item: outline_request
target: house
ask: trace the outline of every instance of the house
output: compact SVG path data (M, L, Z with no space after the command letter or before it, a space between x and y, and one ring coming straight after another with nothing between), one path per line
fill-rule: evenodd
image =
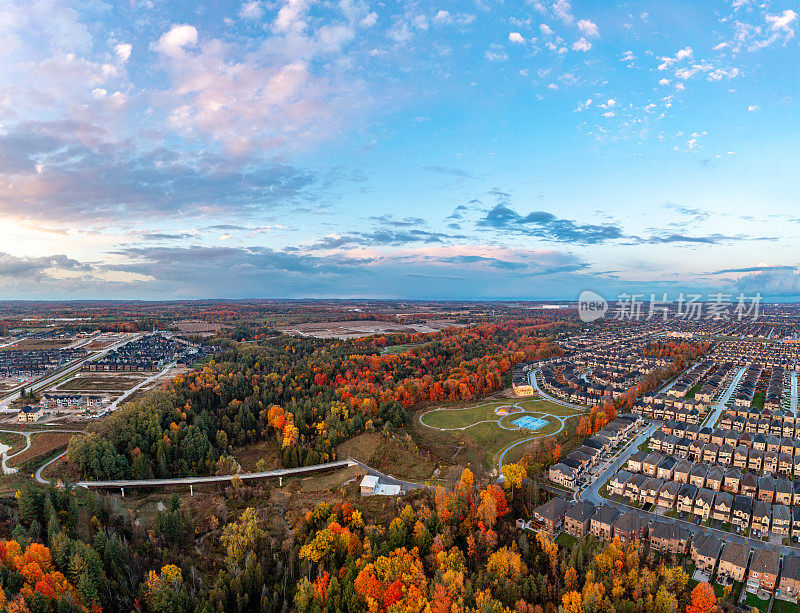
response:
M702 462L693 466L689 474L689 483L697 487L698 488L705 487L705 481L708 470L708 466Z
M27 405L21 409L17 415L20 422L35 422L42 418L44 414L44 408L39 406L35 407Z
M751 498L755 498L758 487L758 480L756 476L749 472L743 475L740 486L740 493Z
M692 463L687 460L683 459L676 463L673 471L673 475L672 479L677 482L682 483L687 483L689 478L689 473L692 467Z
M757 473L761 471L763 460L763 451L754 448L749 450L748 457L748 466L749 470Z
M724 472L722 467L718 466L712 466L709 470L706 477L706 487L717 492L721 490L724 479Z
M792 504L793 496L793 483L783 476L775 481L775 503L781 504L789 506Z
M642 472L649 476L656 476L657 467L665 457L662 454L657 452L652 452L643 460L642 465Z
M776 586L779 566L779 555L777 551L770 549L756 549L750 564L750 569L747 579L746 587L748 592L755 592L759 589L769 592L773 592Z
M715 568L722 548L722 541L718 538L711 535L705 535L701 534L694 538L691 544L690 552L691 558L694 562L697 569L707 572L709 575L713 574Z
M715 494L713 490L706 488L700 488L696 496L693 508L693 513L704 521L709 519L712 511Z
M590 518L594 515L596 508L594 504L588 501L580 501L571 507L566 513L564 517L564 531L568 534L577 538L585 536L589 530Z
M781 504L774 504L772 508L772 519L771 532L776 535L785 536L789 536L791 527L791 518L790 509L788 506Z
M613 534L614 538L619 538L621 543L628 543L643 538L647 531L647 522L638 516L631 513L623 512L617 518L613 524Z
M577 471L573 468L562 463L557 463L549 468L548 473L549 480L565 487L574 488L577 480Z
M649 537L650 547L656 551L658 551L675 554L684 554L688 547L690 537L689 532L675 525L657 521L653 525L649 533Z
M667 456L658 464L656 472L656 476L662 479L669 480L673 478L673 474L674 468L677 462L673 456Z
M765 474L768 473L773 475L777 473L778 467L778 453L770 451L765 452L763 457L762 468Z
M770 503L774 502L775 492L775 483L773 477L765 476L758 478L758 499Z
M716 444L712 442L705 445L703 452L703 461L708 464L713 465L717 463L717 459L719 448L720 447Z
M637 473L642 472L642 463L648 454L644 450L639 450L628 458L626 467L629 472L633 473Z
M669 509L675 508L678 494L681 484L673 481L666 481L659 491L657 505Z
M772 503L756 500L754 504L753 510L751 530L756 530L762 535L766 535L769 531L772 512Z
M678 512L692 513L694 505L694 500L697 494L698 488L690 483L681 485L678 493L677 504L677 508Z
M741 469L734 467L730 467L726 472L724 482L724 490L733 494L738 494L741 478Z
M613 495L623 495L628 481L632 476L632 474L625 470L617 472L609 481L608 486Z
M733 494L726 492L720 492L716 494L712 516L716 520L726 523L730 521L733 504Z
M752 519L753 503L753 498L743 495L735 495L734 500L733 507L732 522L745 532L748 528Z
M653 477L648 479L642 487L640 491L640 501L645 504L657 505L658 494L664 483L663 479Z
M383 483L380 481L380 477L372 475L365 475L360 484L361 496L371 496L375 495L396 496L401 493L401 486Z
M729 466L732 462L734 450L734 447L726 443L724 443L719 447L718 458L717 462L721 465L725 466Z
M629 478L625 486L625 491L623 496L631 502L631 504L635 504L639 502L642 493L642 489L648 478L645 474L635 474Z
M746 447L740 445L735 448L733 458L733 466L741 469L745 469L747 467L748 451Z
M720 557L717 579L719 582L725 579L729 579L740 583L744 582L745 574L749 556L749 549L745 549L745 545L731 541L727 541Z
M783 559L781 573L781 577L775 597L784 599L797 598L800 594L800 555L793 552L786 555Z
M545 530L551 533L556 532L561 526L568 507L567 502L562 498L556 496L534 510L533 515L536 520L541 523Z
M617 510L607 506L603 505L597 509L595 513L590 519L590 530L593 536L601 540L611 540L613 537L613 525L620 514Z
M791 535L793 540L796 541L800 540L800 506L793 506L792 509L792 522Z

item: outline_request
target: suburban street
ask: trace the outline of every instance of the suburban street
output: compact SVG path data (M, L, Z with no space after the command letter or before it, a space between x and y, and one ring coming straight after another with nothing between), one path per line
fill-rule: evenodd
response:
M627 460L638 448L648 438L662 425L662 421L652 421L642 433L633 440L590 486L578 494L578 500L587 500L597 505L604 505L634 514L650 523L657 521L675 525L687 530L694 534L713 534L723 541L733 541L754 549L760 548L775 549L782 555L800 551L800 546L775 545L717 529L703 526L691 522L654 513L637 508L621 502L612 501L602 497L599 492L600 488L622 467ZM730 383L728 388L718 402L716 413L721 413L721 407L730 397L745 369L743 367Z
M66 366L58 369L28 384L21 386L33 391L38 391L47 387L67 375L77 372L86 362L98 359L110 352L133 340L140 338L144 334L139 334L134 336L123 339L116 343L108 347L97 352L88 353L86 357L73 361ZM20 392L18 387L16 390L9 393L0 400L0 411L5 410L15 400L19 398Z
M713 410L706 422L707 426L714 428L726 404L734 392L739 382L746 371L746 367L741 367L722 396L721 395L714 406Z

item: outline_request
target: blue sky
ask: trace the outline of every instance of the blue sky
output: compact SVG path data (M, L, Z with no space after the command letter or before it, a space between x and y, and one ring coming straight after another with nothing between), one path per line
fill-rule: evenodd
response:
M133 0L123 3L9 0L0 5L0 198L4 238L0 245L0 291L5 298L383 297L478 299L573 299L586 288L611 296L620 292L722 291L791 299L800 293L797 271L800 35L797 3L787 2L470 2L315 2L308 0L195 3Z

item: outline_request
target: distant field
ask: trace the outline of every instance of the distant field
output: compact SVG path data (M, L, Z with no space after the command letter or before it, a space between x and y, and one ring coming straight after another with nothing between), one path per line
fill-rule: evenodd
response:
M38 350L57 349L62 348L72 343L74 340L66 339L26 339L13 346L0 348L0 351L19 351Z
M146 377L124 376L116 374L110 375L96 375L77 376L62 383L55 389L61 390L90 391L106 390L109 391L125 391L133 387L142 381Z

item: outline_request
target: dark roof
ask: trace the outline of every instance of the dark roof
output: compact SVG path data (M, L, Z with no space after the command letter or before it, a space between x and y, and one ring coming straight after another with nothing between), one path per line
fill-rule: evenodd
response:
M597 510L595 514L591 519L605 525L613 525L620 513L614 508L603 505L601 505Z
M557 521L566 510L568 505L564 499L559 497L554 497L534 510L534 513L544 518L553 522Z
M583 523L594 515L596 508L594 504L589 501L580 501L574 505L567 512L565 516Z

